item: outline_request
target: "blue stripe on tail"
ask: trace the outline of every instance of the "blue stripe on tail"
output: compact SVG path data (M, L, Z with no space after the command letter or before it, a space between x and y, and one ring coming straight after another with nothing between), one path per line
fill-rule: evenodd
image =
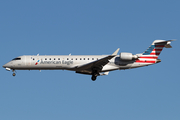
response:
M155 45L151 45L143 54L144 55L150 55L150 54L153 50L155 47Z

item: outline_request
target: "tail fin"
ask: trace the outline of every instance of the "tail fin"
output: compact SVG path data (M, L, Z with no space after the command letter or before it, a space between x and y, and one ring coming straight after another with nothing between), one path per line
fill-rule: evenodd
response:
M138 60L136 60L136 62L141 63L157 63L162 61L159 59L157 59L161 52L164 47L167 48L172 48L171 44L170 46L171 41L174 41L172 40L166 40L168 41L162 40L155 40L149 47L145 52L140 55L139 56Z
M166 40L168 41L162 40L156 40L150 45L152 46L148 46L150 47L141 55L146 56L148 56L152 58L152 57L156 59L157 59L164 47L168 48L172 48L171 44L170 46L171 41L174 41L172 40Z

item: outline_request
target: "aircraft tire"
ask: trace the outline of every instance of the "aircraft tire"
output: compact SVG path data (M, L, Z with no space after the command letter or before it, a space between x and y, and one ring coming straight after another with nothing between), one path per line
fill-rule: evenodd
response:
M91 78L93 82L94 81L96 80L96 76L92 76Z
M14 73L11 75L16 76L16 74Z

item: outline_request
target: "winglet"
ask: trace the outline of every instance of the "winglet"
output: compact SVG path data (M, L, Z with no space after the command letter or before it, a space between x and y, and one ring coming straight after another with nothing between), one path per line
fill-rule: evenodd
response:
M111 55L117 55L117 53L118 53L120 48L119 48Z

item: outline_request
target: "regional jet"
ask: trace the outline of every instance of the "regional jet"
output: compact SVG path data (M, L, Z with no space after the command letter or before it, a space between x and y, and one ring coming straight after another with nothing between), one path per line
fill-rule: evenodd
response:
M74 71L77 73L89 75L93 76L90 78L94 81L96 80L97 76L106 75L111 71L116 70L122 70L135 68L145 66L152 65L161 62L160 58L159 60L158 58L163 48L171 48L173 47L169 44L174 40L155 40L149 47L149 48L142 53L133 55L132 53L125 52L121 52L118 56L119 47L113 54L109 55L38 55L28 55L20 56L16 58L13 59L9 62L2 66L7 70L10 71L12 70L13 74L14 77L16 75L14 70L67 70Z

